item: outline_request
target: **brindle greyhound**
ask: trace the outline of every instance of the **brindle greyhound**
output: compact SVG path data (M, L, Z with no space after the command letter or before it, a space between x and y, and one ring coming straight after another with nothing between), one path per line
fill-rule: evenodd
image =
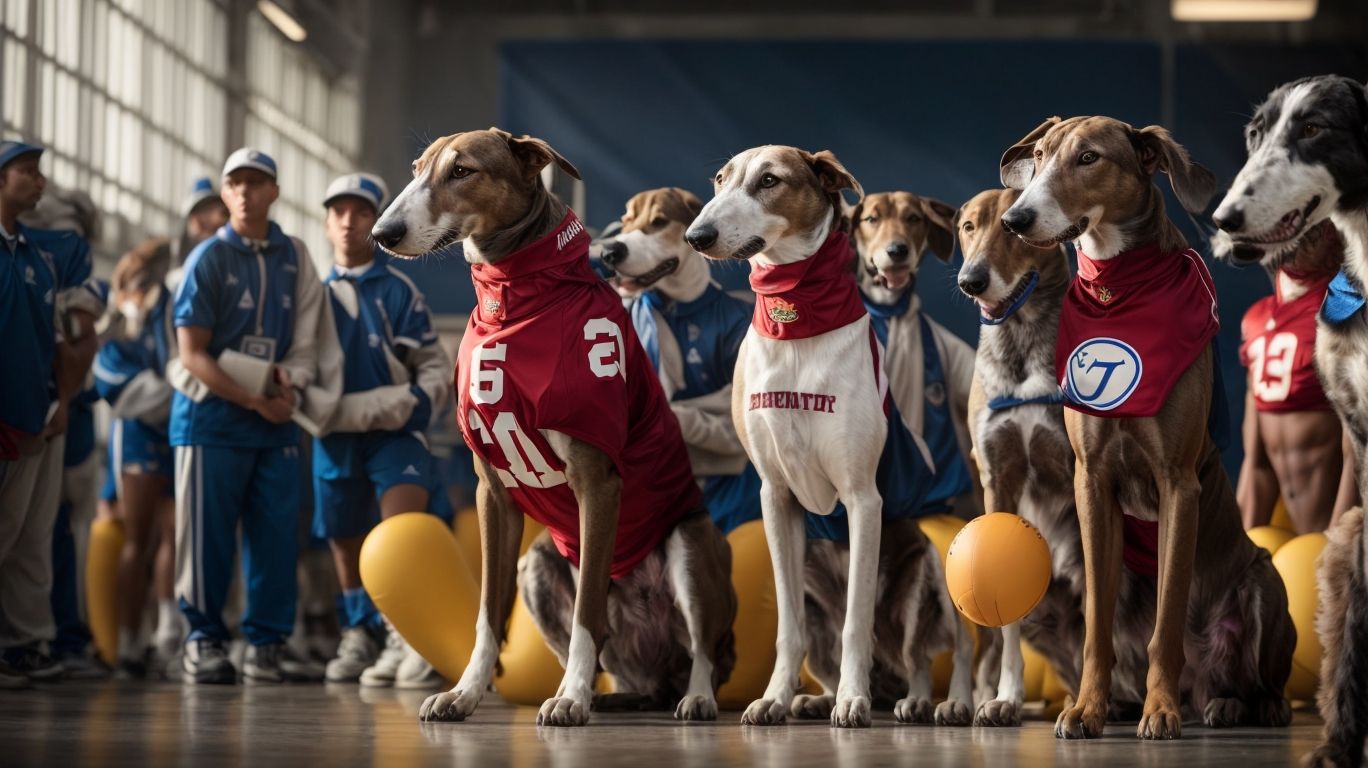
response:
M1368 275L1368 99L1362 83L1345 77L1323 76L1294 81L1273 90L1245 129L1249 158L1213 218L1234 239L1234 254L1252 260L1288 250L1310 229L1328 217L1345 240L1344 264L1321 311L1314 358L1327 395L1345 423L1357 455L1359 489L1368 488L1368 321L1361 298ZM1324 742L1308 757L1307 764L1319 766L1356 766L1363 763L1368 729L1368 565L1368 532L1361 509L1343 514L1328 533L1329 541L1320 561L1317 627L1324 647L1320 671L1319 707L1325 724Z
M1186 654L1205 655L1218 674L1197 683L1192 696L1208 724L1287 724L1291 711L1281 692L1289 671L1295 634L1286 611L1286 594L1267 554L1243 536L1233 494L1208 431L1194 426L1206 424L1212 403L1213 353L1206 347L1181 375L1156 415L1111 419L1067 409L1064 420L1075 455L1075 493L1082 535L1086 584L1084 661L1077 701L1059 715L1055 733L1062 738L1100 737L1107 717L1115 655L1113 629L1122 564L1123 514L1158 522L1158 601L1142 714L1136 734L1145 739L1177 738L1181 732L1181 682ZM1190 211L1200 211L1213 192L1214 178L1159 126L1137 129L1108 117L1049 119L1006 152L1002 160L1002 183L1023 193L1002 217L1002 224L1032 246L1053 248L1065 240L1075 240L1094 261L1125 257L1127 249L1156 242L1161 253L1182 251L1187 243L1165 214L1162 197L1151 176L1160 169L1168 174L1180 202ZM1195 625L1206 628L1193 648L1185 649L1186 628ZM1194 558L1204 565L1194 575Z
M627 525L624 490L642 480L639 466L616 466L604 449L540 424L524 424L519 436L523 452L537 449L532 431L543 438L555 456L526 457L546 470L536 488L550 488L549 473L568 485L578 506L578 529L556 533L579 538L579 569L553 548L544 533L517 566L524 514L509 494L516 478L476 454L482 559L481 602L473 657L456 686L423 702L420 719L459 721L473 713L492 679L518 581L530 611L567 670L558 692L540 708L538 724L583 725L588 721L598 663L615 675L621 686L656 702L679 699L675 717L691 721L716 717L715 688L728 676L733 659L731 627L736 601L730 580L730 550L704 509L654 510L677 521L636 567L620 579L610 580L621 510ZM504 265L509 275L522 276L509 261L553 233L566 217L566 207L543 187L538 173L551 162L578 179L577 169L542 140L494 129L455 134L435 141L414 164L414 178L377 223L373 236L385 249L410 258L462 241L466 260L476 265ZM621 401L634 439L642 412L669 422L644 425L659 445L685 457L677 422L670 413L633 336L620 329L631 324L608 285L599 282L581 290L608 292L608 300L599 297L624 344L612 361L613 344L594 346L587 361L610 380L644 375L650 382L650 409ZM562 379L524 381L510 364L498 389L508 393L554 389ZM559 251L583 229L575 222L552 244ZM678 495L683 505L693 482L684 466ZM468 407L467 392L459 392L462 415ZM485 350L502 362L503 350ZM673 476L654 479L659 483L674 482ZM564 467L548 466L557 458Z

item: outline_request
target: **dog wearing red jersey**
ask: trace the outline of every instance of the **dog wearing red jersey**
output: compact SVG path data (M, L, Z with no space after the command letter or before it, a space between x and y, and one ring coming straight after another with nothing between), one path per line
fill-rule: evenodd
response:
M727 679L734 658L731 628L736 604L730 578L730 549L703 507L679 427L617 294L593 273L588 262L589 237L577 216L546 190L538 174L551 163L578 179L574 166L542 140L492 129L455 134L435 141L414 164L414 178L377 223L372 235L385 249L404 257L416 257L461 241L478 296L458 356L456 381L459 425L475 456L482 556L481 604L472 659L454 688L426 699L419 713L425 721L461 721L473 713L492 679L517 586L541 632L566 669L559 691L539 709L539 725L584 726L595 703L593 688L599 666L614 676L619 693L645 705L672 705L679 720L715 719L715 688ZM547 527L518 565L524 513Z

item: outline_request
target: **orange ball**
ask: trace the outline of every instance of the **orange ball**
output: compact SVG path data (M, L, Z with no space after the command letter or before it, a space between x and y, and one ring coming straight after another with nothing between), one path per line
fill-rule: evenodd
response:
M1049 548L1040 532L1032 525L1017 515L999 512L984 515L969 522L955 537L951 543L946 563L946 581L952 601L963 615L982 626L998 627L1019 621L1028 614L1044 596L1051 580L1051 564Z

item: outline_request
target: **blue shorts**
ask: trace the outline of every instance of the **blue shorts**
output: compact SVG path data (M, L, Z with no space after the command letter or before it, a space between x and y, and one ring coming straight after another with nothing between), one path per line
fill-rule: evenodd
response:
M160 475L166 479L164 495L169 498L174 497L173 454L166 434L136 419L116 419L112 422L109 443L109 459L107 479L100 498L111 501L117 498L117 478L119 474Z
M313 535L322 538L347 538L366 534L379 520L378 499L392 487L403 484L418 485L432 493L436 487L434 460L424 443L411 433L387 432L368 434L337 434L315 440L313 454L313 473L315 496L315 512L312 529Z

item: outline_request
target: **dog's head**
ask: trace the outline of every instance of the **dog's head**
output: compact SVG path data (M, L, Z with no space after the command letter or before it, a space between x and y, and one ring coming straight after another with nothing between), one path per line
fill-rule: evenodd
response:
M413 179L395 199L372 230L372 237L385 249L401 257L416 257L464 240L467 261L495 261L507 254L488 247L489 242L527 217L552 198L538 177L543 168L553 163L578 180L578 171L545 141L527 136L519 137L497 128L454 134L434 141L413 164Z
M1133 229L1148 224L1151 212L1162 209L1162 199L1152 181L1155 171L1165 171L1180 203L1190 212L1201 212L1214 192L1215 180L1210 171L1192 162L1187 153L1162 126L1135 127L1108 117L1076 117L1064 120L1054 116L1042 124L1005 152L1001 160L1001 178L1003 185L1023 192L1002 217L1002 224L1034 247L1050 248L1093 232L1095 239L1109 247L1110 252L1088 254L1103 259L1149 235Z
M772 263L792 263L809 257L820 247L833 226L845 226L841 211L841 192L851 188L862 199L862 187L829 150L812 153L791 147L770 145L745 150L721 168L713 178L715 195L704 207L684 237L693 248L710 259L748 259L763 252L762 260Z
M157 303L164 288L164 280L170 266L170 242L164 238L154 238L143 241L119 259L111 276L109 300L110 311L122 318L124 336L136 339L141 333L146 319Z
M1322 76L1295 81L1275 89L1263 103L1245 129L1248 159L1212 218L1229 237L1219 237L1217 250L1239 264L1261 261L1270 268L1276 268L1295 252L1301 236L1336 210L1354 210L1368 205L1368 101L1362 84L1346 77Z
M658 285L666 295L675 296L670 289L670 278L690 261L701 261L701 257L684 241L684 233L704 206L695 195L684 189L669 187L639 192L628 200L619 233L600 241L602 262L616 273L623 288L632 291L639 291Z
M981 314L987 320L1000 321L1034 284L1061 285L1068 280L1067 258L1060 243L1046 249L1029 245L1006 229L1001 223L1004 215L1018 200L1020 193L1012 188L983 191L961 206L954 219L960 248L965 258L958 275L958 283L962 291L977 303Z
M953 255L954 241L953 219L956 209L944 203L907 192L869 194L850 214L854 245L859 256L859 276L862 286L875 286L899 293L913 286L921 257L928 249L944 262L949 262Z

